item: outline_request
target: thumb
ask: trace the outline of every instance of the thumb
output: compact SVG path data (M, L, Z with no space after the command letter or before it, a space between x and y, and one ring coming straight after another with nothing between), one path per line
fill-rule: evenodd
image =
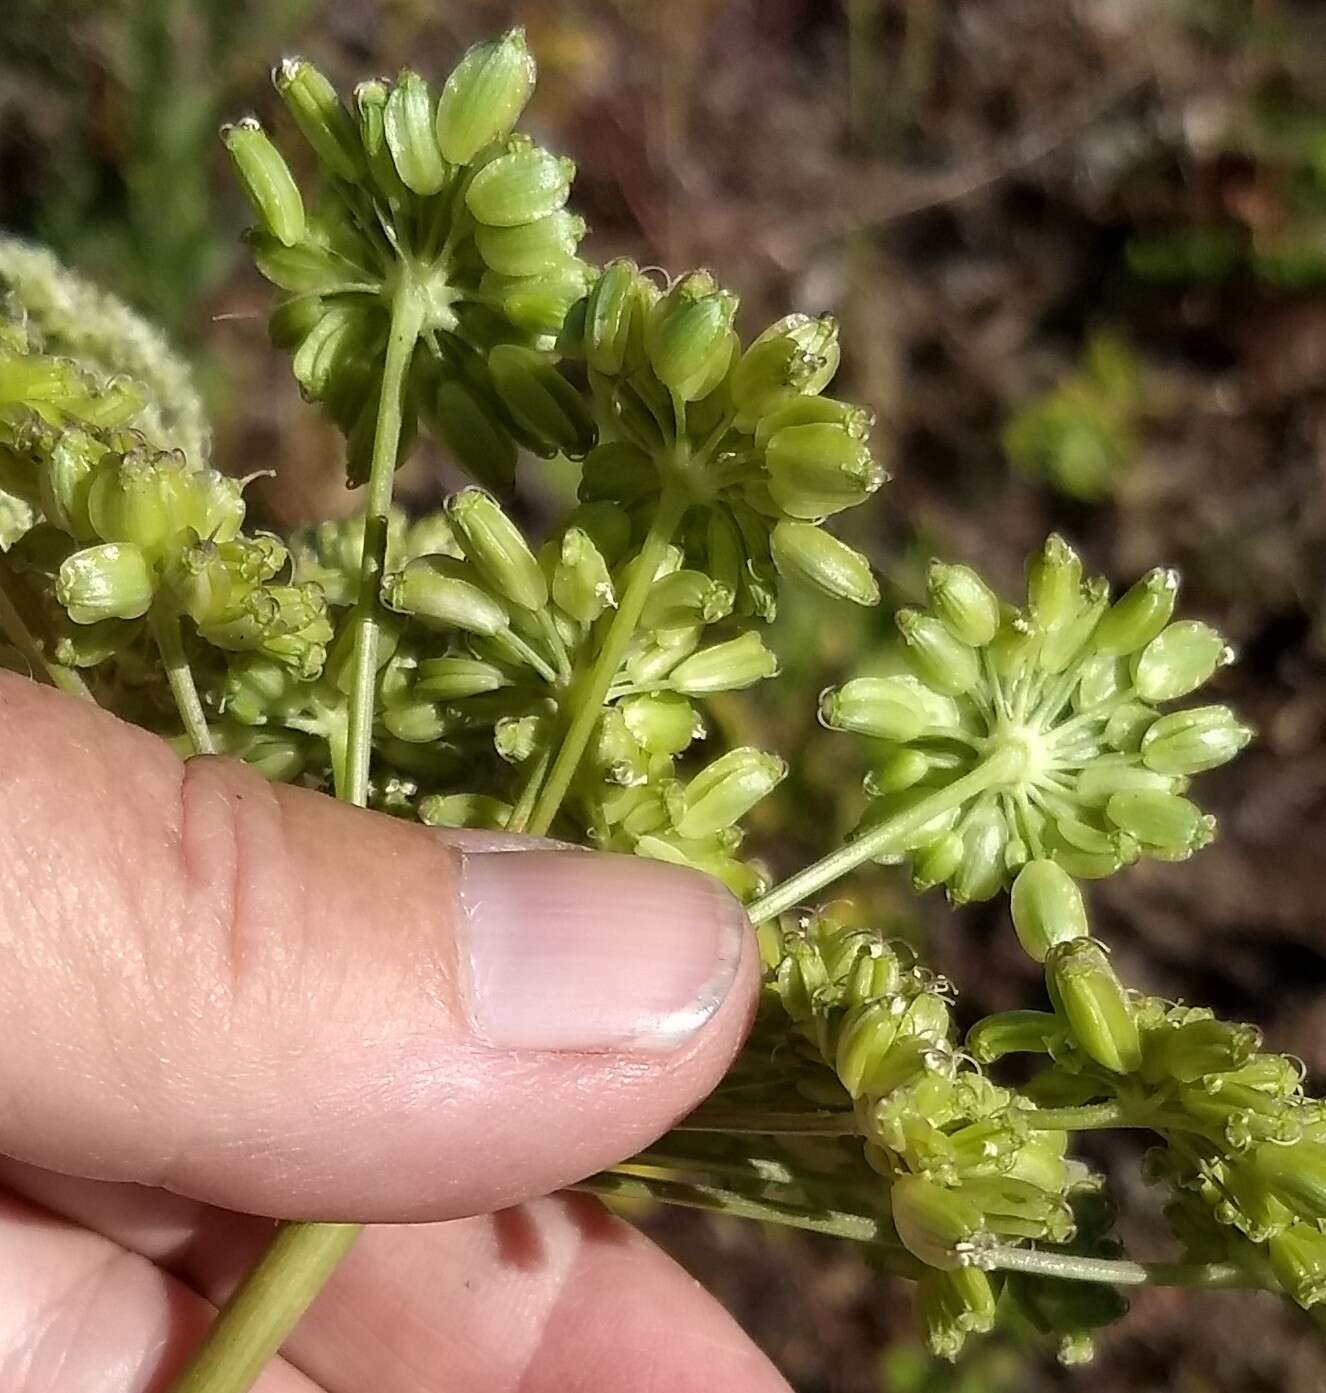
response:
M577 1179L640 1149L690 1109L722 1076L748 1023L757 975L755 946L739 904L714 882L674 866L571 849L475 850L486 844L351 808L310 791L270 785L241 765L210 758L181 763L161 741L74 700L0 672L0 956L0 1017L7 1027L0 1057L0 1153L74 1175L155 1184L223 1206L271 1215L374 1222L440 1219L498 1208Z

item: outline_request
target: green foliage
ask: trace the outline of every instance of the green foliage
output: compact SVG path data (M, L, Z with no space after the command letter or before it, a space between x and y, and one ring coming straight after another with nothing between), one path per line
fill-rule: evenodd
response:
M1012 466L1030 478L1042 479L1060 491L1091 502L1112 496L1133 463L1137 448L1137 425L1141 404L1139 369L1131 347L1117 335L1101 332L1088 339L1080 365L1045 395L1027 402L1011 418L1004 429L1003 446Z

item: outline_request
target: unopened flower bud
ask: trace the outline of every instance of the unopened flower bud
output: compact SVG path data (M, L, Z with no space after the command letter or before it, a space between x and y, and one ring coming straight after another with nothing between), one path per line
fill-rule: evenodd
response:
M511 685L511 679L501 666L489 661L457 654L424 660L419 663L413 694L427 701L450 702L499 690Z
M504 405L519 426L524 428L545 454L563 453L573 458L583 457L595 444L596 428L582 396L545 355L520 345L504 344L494 348L489 357L489 368L495 388Z
M124 456L107 456L97 469L88 491L88 517L98 536L108 541L129 543L153 554L169 544L194 521L189 508L192 480L183 460L174 456L137 452Z
M986 1226L992 1231L1018 1237L1028 1236L1061 1243L1069 1240L1074 1234L1074 1216L1062 1194L1048 1192L1033 1183L1006 1175L977 1176L964 1180L962 1190L981 1209Z
M1048 673L1062 673L1085 652L1108 608L1109 600L1108 584L1102 577L1082 584L1075 613L1043 636L1040 653L1040 666Z
M593 280L594 271L586 262L574 256L561 254L547 271L532 276L508 277L489 270L481 280L481 292L500 301L502 313L515 327L535 336L554 336L560 333L570 309L582 300Z
M734 597L731 591L715 582L701 571L679 570L655 580L650 590L641 615L641 625L645 631L667 630L717 622L731 613Z
M394 611L412 616L428 627L443 630L457 629L486 636L494 635L506 629L509 619L503 605L477 584L477 576L464 564L445 557L420 557L409 562L403 570L387 578L383 587L384 602Z
M616 597L607 562L587 531L577 527L568 527L559 544L553 544L557 558L551 569L550 589L553 601L563 612L582 625L589 625L607 608L616 604Z
M770 492L775 502L791 517L815 521L865 501L885 480L885 473L873 458L868 447L839 426L825 424L784 426L770 440L766 451Z
M91 542L98 537L89 514L88 499L96 467L106 453L106 447L94 437L74 427L68 427L56 435L38 479L42 511L50 522L80 542Z
M621 441L610 441L598 445L584 458L578 495L584 502L611 501L629 505L658 490L657 469L651 457L637 446Z
M1085 937L1053 945L1045 959L1047 985L1056 1009L1063 1017L1079 1047L1103 1067L1117 1073L1133 1073L1141 1063L1140 1041L1134 1005L1098 942Z
M931 608L953 636L962 643L975 647L983 646L991 641L999 627L999 605L996 596L973 569L964 565L948 564L936 560L931 563L927 577L928 591Z
M514 149L482 166L470 181L465 197L469 211L479 223L495 227L512 227L535 221L562 208L566 202L575 173L574 162L528 144L519 144Z
M866 1001L848 1011L840 1026L833 1063L842 1085L853 1099L877 1094L876 1077L898 1036L902 1002L898 997L888 997Z
M513 604L532 611L541 610L548 602L547 583L540 567L519 529L491 495L480 489L468 488L452 496L447 503L447 515L476 571L492 588Z
M975 1059L982 1064L994 1063L1011 1053L1048 1053L1064 1039L1064 1024L1055 1013L1030 1010L1014 1010L990 1015L977 1022L968 1033L965 1046Z
M784 577L797 577L836 598L846 599L865 607L879 602L879 588L867 557L815 524L784 519L776 524L770 538L771 555L778 570Z
M863 782L867 793L874 797L879 797L905 790L922 781L932 770L932 762L926 753L914 748L904 746L893 750L867 772Z
M250 117L222 127L221 135L246 193L263 227L288 248L304 237L305 219L302 197L285 161L256 119Z
M508 227L478 226L475 236L479 251L486 265L500 274L517 277L537 276L556 269L569 257L573 256L586 231L584 219L562 210L526 224Z
M975 650L954 636L942 622L924 611L907 608L896 613L896 623L902 638L904 657L921 681L944 695L957 696L970 690L980 678L980 660Z
M918 893L922 893L953 880L961 867L966 850L964 838L956 831L946 831L928 841L915 852L911 865L912 886Z
M1137 581L1106 613L1095 630L1094 645L1097 652L1111 656L1124 656L1135 652L1150 643L1168 623L1176 602L1180 578L1175 570L1156 568Z
M273 82L299 129L322 163L336 176L349 181L355 181L361 173L363 156L352 119L341 103L331 82L309 62L301 58L288 58L273 71Z
M60 566L55 585L56 597L75 624L93 624L108 619L135 619L146 613L154 597L156 581L146 556L138 546L108 543L86 548L71 555Z
M993 1329L996 1315L996 1297L989 1276L978 1267L968 1266L946 1271L929 1271L918 1280L916 1292L917 1311L926 1346L932 1355L952 1362L958 1358L969 1334L984 1334Z
M1182 1083L1191 1083L1210 1075L1235 1073L1250 1061L1260 1046L1261 1034L1255 1027L1212 1019L1190 1020L1176 1027L1165 1027L1147 1032L1143 1040L1145 1051L1144 1076L1156 1082L1169 1078Z
M439 192L447 182L448 170L439 150L434 131L433 100L426 80L414 71L404 69L389 93L384 113L384 136L397 171L403 183L420 197L428 197Z
M1319 1226L1326 1219L1326 1142L1302 1139L1290 1146L1267 1143L1257 1146L1251 1157L1252 1169L1256 1179L1272 1198L1303 1219Z
M497 39L470 47L446 81L438 105L436 119L436 139L443 158L455 165L467 164L485 147L509 135L532 95L536 76L535 63L527 45L523 29L514 28Z
M181 610L201 626L222 620L242 604L252 590L275 577L289 559L285 549L275 538L262 538L224 543L201 542L176 554L165 569L165 580Z
M762 417L754 429L757 448L765 448L774 436L785 427L805 425L833 425L845 431L851 439L861 442L868 441L874 421L873 415L864 408L829 397L797 395Z
M451 726L451 719L443 706L438 703L414 699L388 706L381 714L382 726L396 739L415 744L431 744L442 740Z
M937 693L909 674L853 679L838 688L831 688L821 695L819 710L821 722L832 729L852 731L905 744L928 730L949 728L957 724L957 710L951 699Z
M292 358L292 370L306 397L315 400L326 400L347 368L352 370L376 349L378 331L370 313L352 303L330 306L302 339Z
M463 468L481 484L496 489L507 489L513 484L518 456L517 446L501 417L501 407L485 390L452 377L446 377L440 382L427 406L429 423Z
M1247 745L1252 736L1252 730L1237 719L1227 706L1214 705L1173 712L1160 718L1149 726L1141 742L1142 760L1148 768L1163 774L1188 776L1214 768L1229 761Z
M597 372L611 376L620 375L631 354L633 342L639 340L639 351L643 352L643 328L646 311L658 292L632 261L620 259L609 262L587 297L583 341L584 356L590 367Z
M734 367L732 381L732 402L740 416L751 425L797 396L818 394L829 382L838 368L840 352L836 322L828 315L816 319L795 313L769 327L752 343Z
M682 812L673 819L676 830L682 837L693 838L705 837L737 823L787 775L787 765L781 758L749 747L739 747L716 759L692 779L685 787Z
M1155 709L1141 702L1128 702L1113 711L1107 722L1103 733L1106 744L1116 752L1134 754L1140 751L1145 736L1158 717Z
M1031 860L1021 869L1012 887L1010 901L1012 918L1019 942L1033 960L1043 962L1054 944L1089 935L1089 928L1081 891L1070 875L1051 859Z
M736 638L695 652L672 669L667 678L667 686L673 691L690 696L704 696L717 692L745 688L761 680L777 675L779 665L776 656L765 647L759 634L752 629Z
M703 738L705 731L703 722L693 706L682 696L670 693L635 695L621 702L620 709L627 729L635 741L650 754L670 756L679 754L695 740Z
M547 716L541 713L517 717L505 717L496 722L494 729L494 748L501 758L512 764L522 764L542 751L546 746L551 734Z
M1174 700L1188 695L1209 680L1219 666L1229 662L1232 656L1222 636L1211 627L1198 621L1181 621L1169 625L1142 650L1135 660L1133 676L1138 694L1146 701L1156 703Z
M417 809L420 820L430 826L454 828L473 828L487 830L504 830L508 824L512 811L511 805L487 795L471 793L460 793L447 795L430 795L420 800Z
M387 84L379 79L358 83L354 92L354 101L359 123L359 138L371 178L379 193L391 204L399 204L407 195L408 191L397 170L386 136L386 109L391 93Z
M1081 559L1074 549L1058 534L1050 534L1041 551L1031 559L1028 568L1028 603L1033 619L1042 630L1050 632L1071 621L1078 614L1083 571Z
M949 1189L915 1175L902 1175L891 1186L890 1199L894 1223L903 1244L922 1264L941 1270L954 1270L968 1265L967 1257L973 1242L983 1231L983 1217L978 1206L959 1190Z
M732 356L731 330L738 303L737 296L718 289L708 273L697 272L680 280L649 311L644 324L644 346L657 379L686 400L694 400L707 394L716 365L726 366Z
M965 818L961 833L963 844L962 856L949 882L949 898L958 905L988 900L1001 889L1005 881L1008 825L999 808L990 802L977 807Z
M1114 794L1106 803L1106 813L1111 822L1146 846L1172 859L1183 858L1207 845L1214 836L1215 820L1187 799L1173 793L1150 790L1136 790Z
M258 272L280 289L299 296L312 296L333 288L346 280L348 268L344 261L328 249L305 240L288 247L266 231L252 229L243 236Z
M1267 1251L1275 1278L1287 1295L1304 1309L1310 1309L1326 1300L1326 1236L1316 1224L1298 1222L1270 1237Z

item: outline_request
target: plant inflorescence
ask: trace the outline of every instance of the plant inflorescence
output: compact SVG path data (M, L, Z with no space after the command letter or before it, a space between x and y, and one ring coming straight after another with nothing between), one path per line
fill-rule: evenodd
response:
M778 662L763 636L789 580L863 607L881 599L869 561L824 526L883 484L867 410L828 394L840 353L833 319L794 314L743 338L736 297L703 269L672 277L578 255L585 224L567 208L574 166L513 130L534 86L534 66L518 30L470 51L439 91L414 72L359 85L348 104L307 61L286 60L273 79L322 179L309 196L256 120L239 120L222 135L258 218L248 240L259 270L282 291L271 325L303 389L345 432L349 482L367 487L363 516L278 538L247 526L242 485L210 467L194 401L149 332L44 258L14 249L0 257L9 298L0 335L0 611L14 664L200 752L229 752L264 772L431 825L510 828L675 862L716 876L747 903L768 971L757 1025L728 1079L692 1117L645 1153L583 1185L843 1235L915 1283L924 1337L945 1356L1004 1318L1049 1335L1067 1360L1084 1359L1133 1284L1236 1285L1278 1292L1307 1308L1326 1301L1326 1116L1292 1059L1263 1051L1256 1029L1131 989L1094 933L1081 886L1146 856L1179 861L1211 841L1216 826L1189 796L1191 779L1237 755L1251 733L1233 712L1196 694L1233 655L1208 624L1175 617L1177 575L1157 568L1116 598L1057 535L1029 560L1025 598L1003 600L968 566L932 563L925 606L899 610L891 669L824 692L821 722L870 743L864 817L851 838L777 886L743 845L743 823L787 773L777 754L743 746L698 758L709 697L777 677ZM956 905L1008 892L1016 940L1045 971L1046 1000L957 1031L952 986L848 904L820 896L864 862L906 863L918 891L941 886ZM1138 1258L1121 1253L1103 1181L1071 1152L1074 1132L1142 1128L1155 1138L1147 1172L1166 1189L1172 1242ZM408 521L391 506L393 474L421 425L446 444L475 480L436 513ZM522 453L580 462L578 504L535 542L503 507ZM233 1389L300 1309L258 1334L224 1312L191 1390ZM340 1248L309 1225L288 1227L265 1275L279 1299L281 1272L330 1263Z

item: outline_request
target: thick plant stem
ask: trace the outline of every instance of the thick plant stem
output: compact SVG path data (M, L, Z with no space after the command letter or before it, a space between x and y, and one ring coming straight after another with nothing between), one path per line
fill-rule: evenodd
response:
M1017 775L1025 757L1015 748L1000 748L962 777L862 835L775 887L748 908L751 924L760 925L811 896L865 862L891 850L899 850L906 839L935 818L958 807L980 793Z
M172 1388L172 1393L238 1393L251 1387L288 1333L319 1292L360 1231L359 1225L288 1223L281 1226L256 1266L248 1273L225 1306L199 1350Z
M387 347L365 505L364 532L351 666L345 787L339 796L362 808L367 802L379 635L382 621L381 584L385 568L389 517L401 432L408 371L424 320L424 299L410 275L403 273L393 298L390 335Z
M363 1227L356 1224L286 1223L218 1316L173 1393L244 1393L276 1352ZM378 638L381 626L381 581L385 567L388 527L409 367L424 320L424 298L404 268L392 302L392 316L368 484L342 779L338 779L337 796L359 807L366 806L376 690Z
M170 604L157 601L149 612L149 621L166 673L169 687L186 734L197 754L215 754L215 747L184 647L179 615Z
M545 836L557 814L601 714L603 703L637 628L653 579L688 504L684 493L665 491L613 618L594 666L575 691L576 710L527 825L517 825L514 819L510 830Z

